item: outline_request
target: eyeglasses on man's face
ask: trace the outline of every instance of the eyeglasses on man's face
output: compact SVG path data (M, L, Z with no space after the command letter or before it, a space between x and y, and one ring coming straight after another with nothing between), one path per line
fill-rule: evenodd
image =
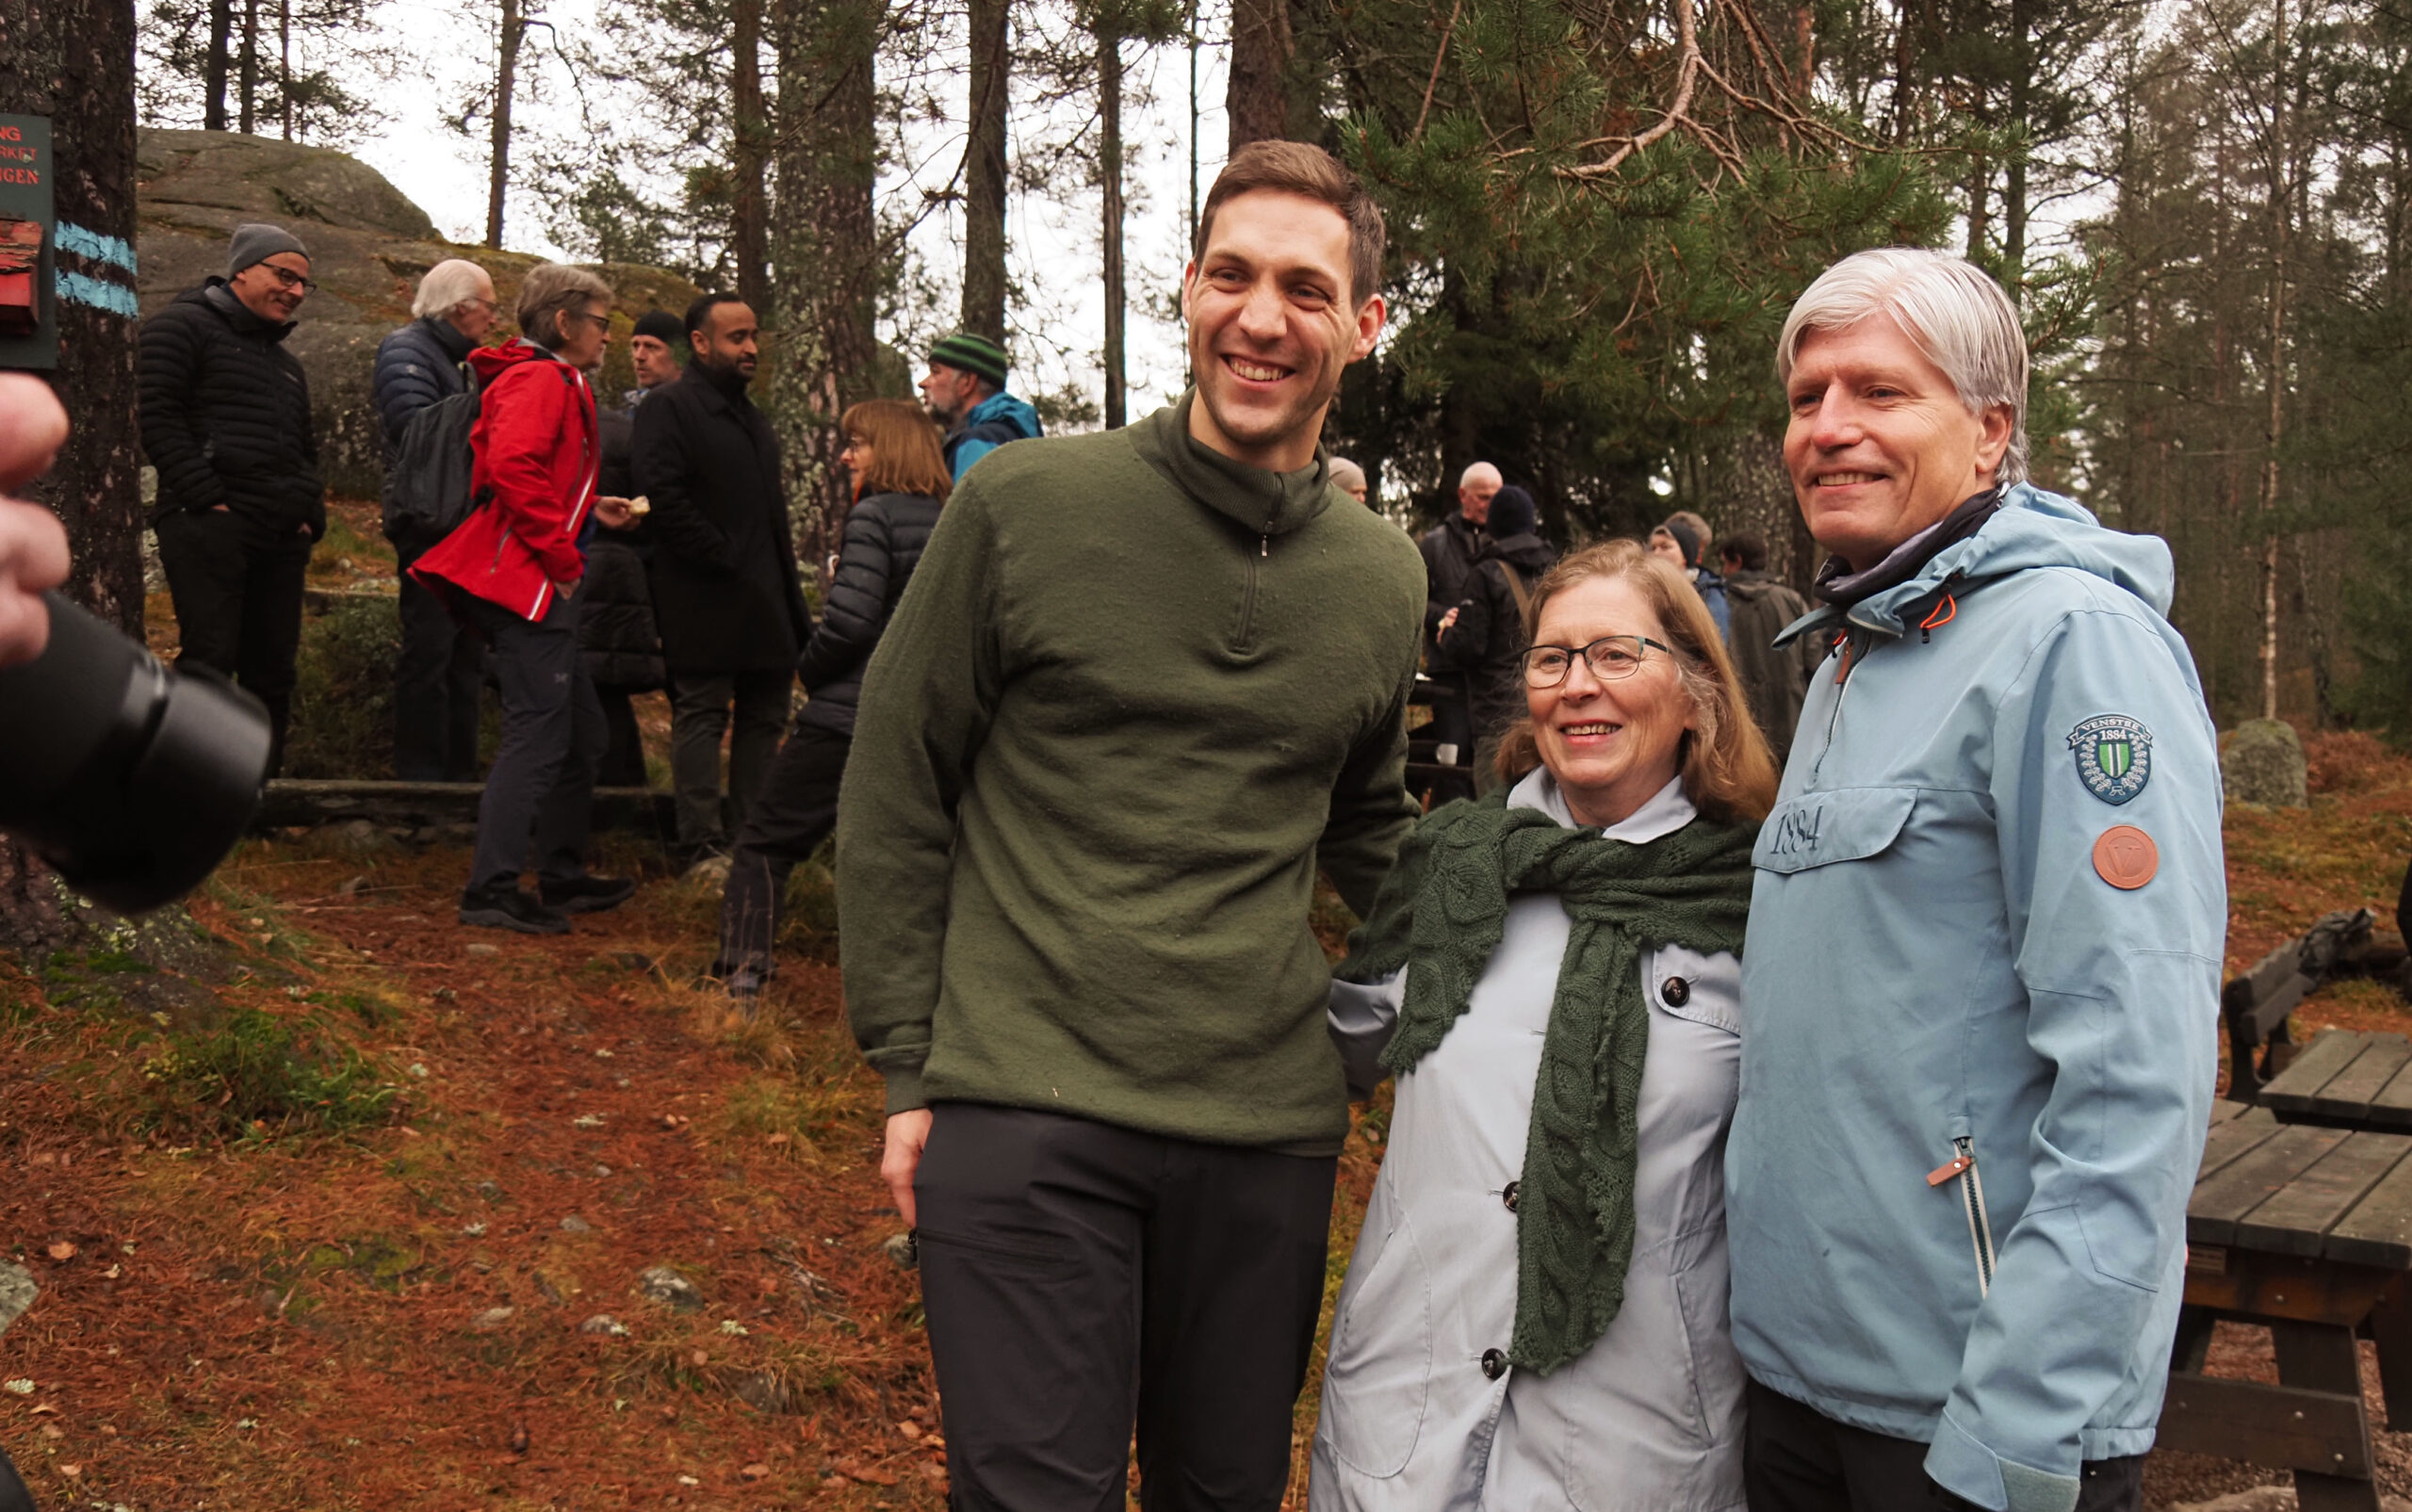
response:
M1554 689L1566 681L1578 657L1597 680L1609 681L1629 677L1641 667L1651 649L1672 655L1671 648L1650 638L1634 635L1609 635L1580 647L1542 644L1532 646L1522 654L1522 670L1527 687L1537 690Z
M262 267L276 279L282 287L287 290L298 290L305 294L315 292L318 285L306 276L276 265L262 263Z

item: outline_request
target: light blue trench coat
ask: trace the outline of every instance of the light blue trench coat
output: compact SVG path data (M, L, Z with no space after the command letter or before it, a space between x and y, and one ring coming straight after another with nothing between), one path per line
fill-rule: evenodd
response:
M1567 1505L1588 1512L1697 1512L1741 1507L1742 1367L1730 1337L1721 1165L1740 1060L1739 962L1666 948L1642 958L1651 1032L1638 1114L1637 1231L1622 1309L1588 1353L1546 1376L1502 1367L1516 1308L1517 1221L1505 1195L1522 1171L1544 1030L1572 922L1554 895L1513 898L1501 944L1474 989L1469 1009L1432 1053L1399 1080L1387 1151L1337 1309L1312 1462L1312 1512L1522 1512ZM1372 1087L1404 993L1404 972L1376 987L1335 983L1331 1020L1355 1089ZM1606 835L1640 844L1676 831L1695 816L1676 782ZM1515 788L1508 802L1573 822L1547 774L1538 772Z

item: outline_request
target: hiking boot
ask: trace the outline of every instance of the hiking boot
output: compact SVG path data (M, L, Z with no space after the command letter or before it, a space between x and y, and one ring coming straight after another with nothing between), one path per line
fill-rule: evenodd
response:
M556 935L569 932L570 923L562 914L546 906L537 899L513 885L465 888L456 916L461 923L538 935Z
M627 901L639 886L634 879L581 875L574 878L543 878L540 883L540 894L543 906L564 915L608 911Z

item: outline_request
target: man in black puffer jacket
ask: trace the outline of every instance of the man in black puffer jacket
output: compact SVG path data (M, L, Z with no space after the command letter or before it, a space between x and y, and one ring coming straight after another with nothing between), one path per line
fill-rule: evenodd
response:
M809 694L748 813L734 850L724 902L720 953L711 969L734 1000L752 1000L772 973L778 902L794 866L809 857L835 828L840 778L851 744L864 671L921 557L951 485L936 430L917 406L902 400L870 400L849 408L841 422L850 443L842 457L861 495L846 516L839 561L822 618L800 655L796 671Z
M235 229L226 277L212 277L146 320L139 333L139 433L159 480L153 520L181 635L179 658L229 675L266 704L272 724L271 775L280 769L295 678L306 568L313 545L325 530L324 500L305 373L283 343L294 327L293 315L311 290L309 256L300 240L276 226L248 223Z
M1487 793L1504 782L1492 766L1502 732L1527 709L1519 660L1526 643L1526 609L1533 589L1556 560L1556 554L1537 533L1536 501L1521 487L1507 484L1499 489L1490 505L1484 547L1463 584L1461 600L1443 613L1431 653L1431 667L1463 674L1469 682L1475 747L1474 774L1478 792Z
M408 570L441 537L405 528L390 536L397 552L402 643L395 671L395 772L402 781L476 781L479 707L485 659L478 638L455 621L445 603ZM382 339L372 369L372 395L388 460L415 416L467 387L465 359L497 324L498 310L490 275L464 258L435 263L422 278L412 307L416 319Z

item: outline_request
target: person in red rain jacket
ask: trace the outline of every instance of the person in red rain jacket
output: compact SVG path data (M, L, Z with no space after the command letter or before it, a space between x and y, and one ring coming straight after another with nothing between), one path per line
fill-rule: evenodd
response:
M632 523L626 499L597 497L599 443L595 403L583 371L596 364L608 343L611 290L593 272L546 263L529 270L514 311L522 339L470 354L483 392L472 440L473 507L468 516L413 567L491 645L502 706L502 737L481 803L471 877L457 914L463 923L540 934L566 932L568 913L611 909L633 894L634 881L588 875L583 863L595 772L608 739L603 711L579 651L577 626L585 561L581 542L596 523L621 528ZM519 885L533 848L540 892L530 897Z

